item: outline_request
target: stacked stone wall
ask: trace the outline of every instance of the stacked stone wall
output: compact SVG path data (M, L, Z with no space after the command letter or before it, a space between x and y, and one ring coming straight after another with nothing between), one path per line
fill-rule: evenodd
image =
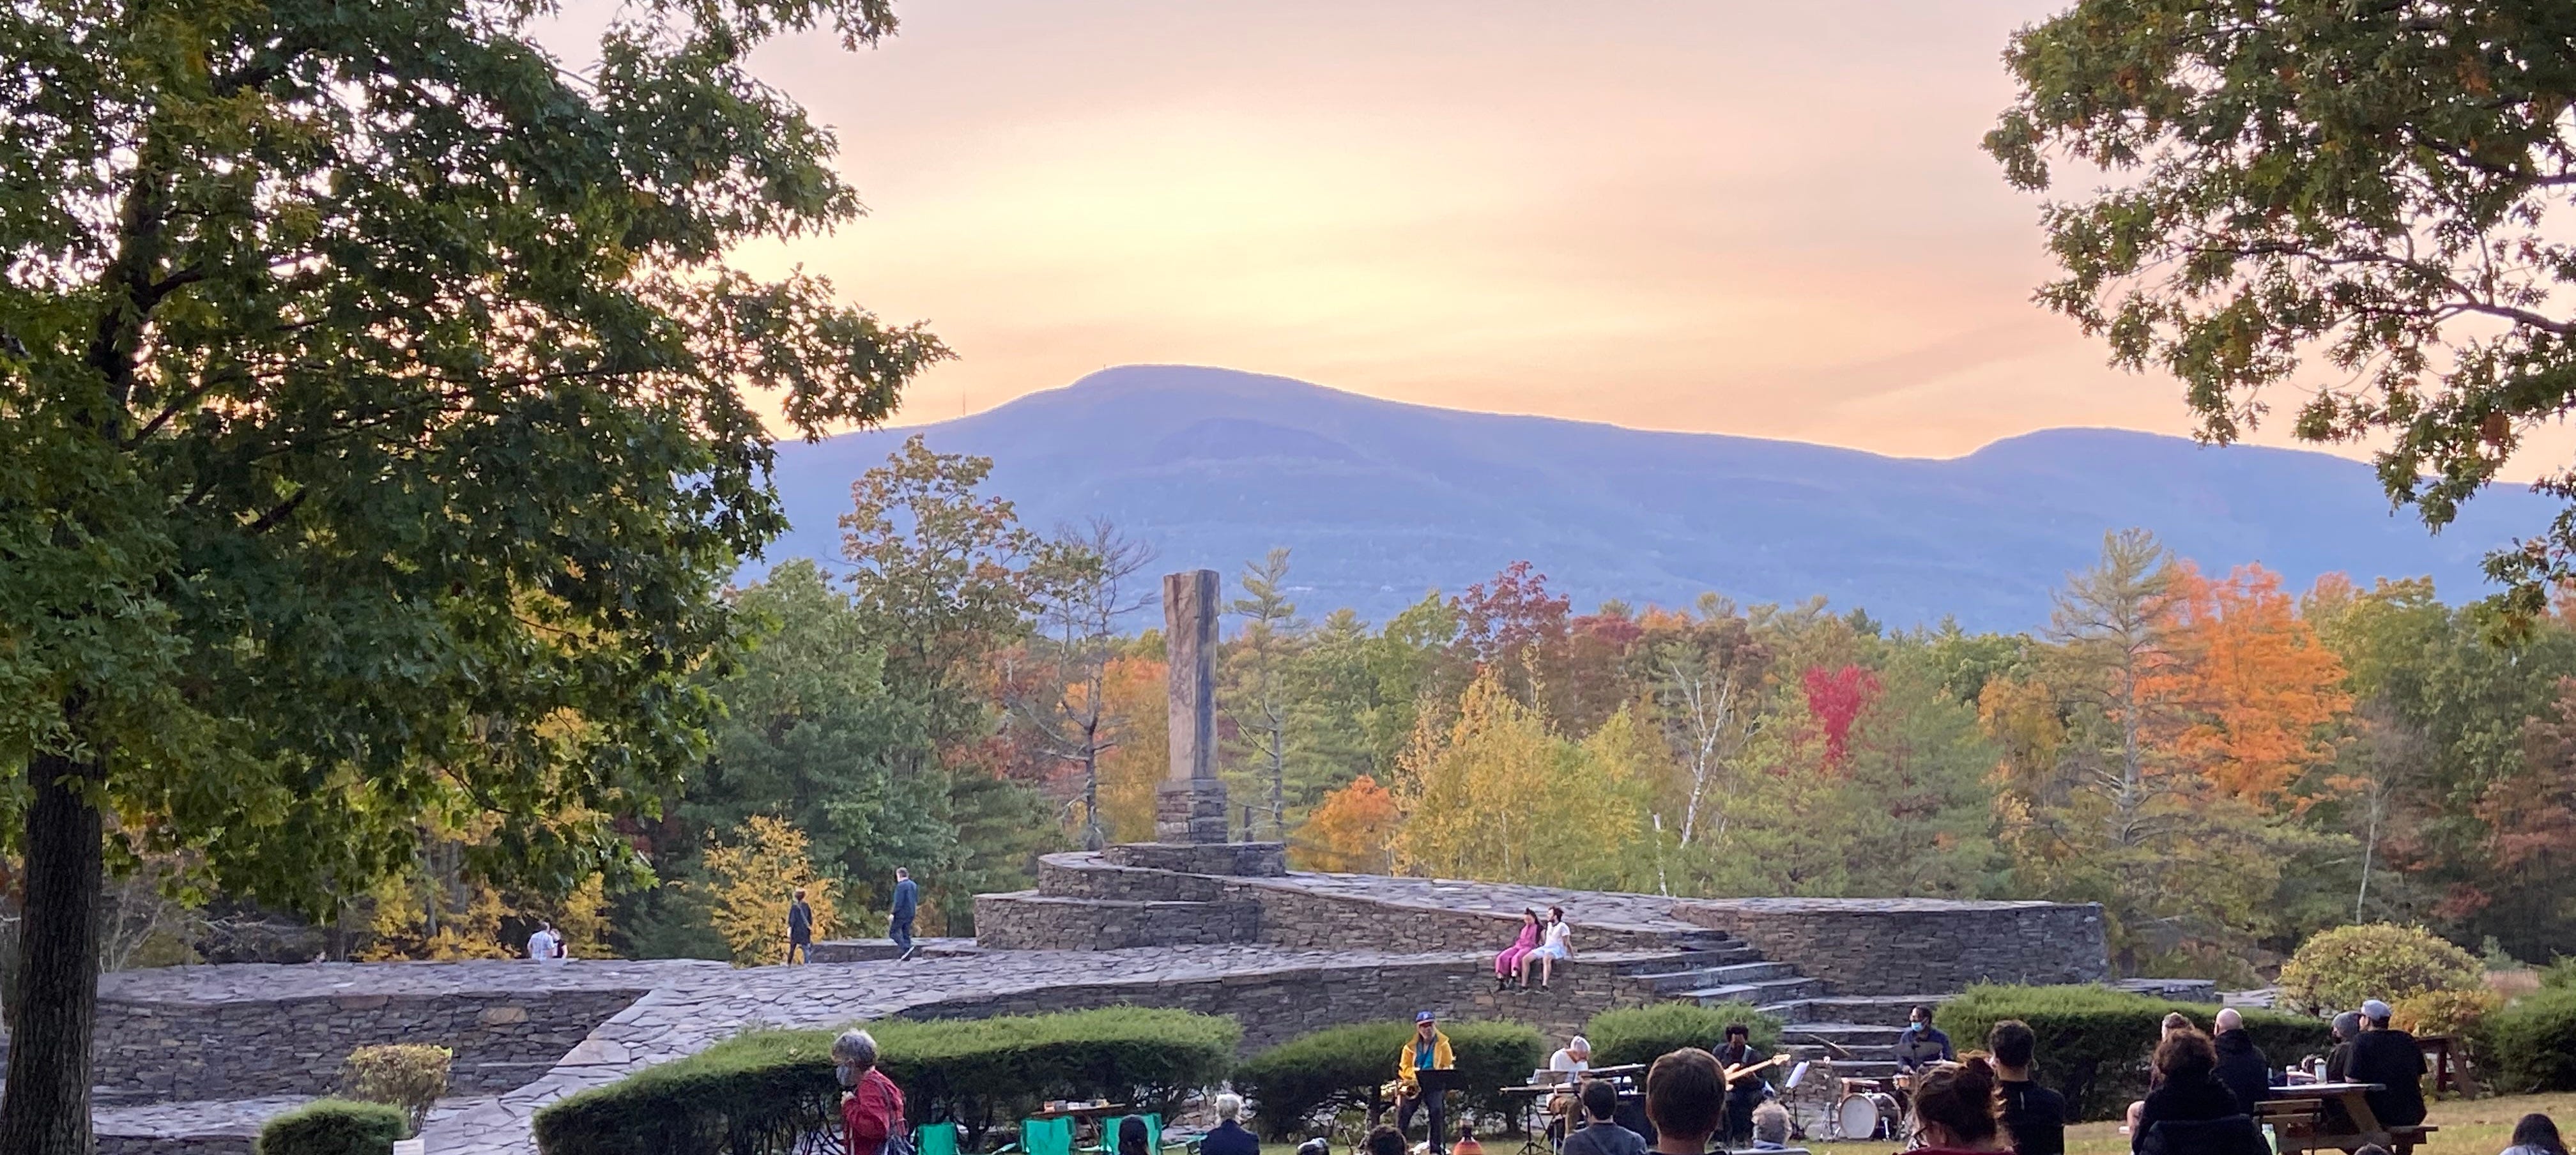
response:
M1626 973L1637 961L1578 963L1559 970L1551 989L1544 991L1495 991L1491 971L1478 956L1449 956L1410 962L1168 981L1149 986L1070 983L1041 990L939 1001L905 1009L898 1017L932 1019L1043 1013L1121 1005L1169 1007L1233 1016L1245 1027L1242 1051L1246 1055L1320 1029L1359 1023L1409 1020L1416 1011L1430 1009L1448 1019L1515 1021L1537 1026L1558 1042L1602 1010L1644 1005L1658 999L1643 981Z
M459 1094L498 1091L522 1085L553 1066L590 1031L634 1002L643 991L533 990L517 993L352 996L202 1003L101 1001L97 1025L95 1082L105 1100L144 1101L242 1099L276 1095L323 1094L334 1089L342 1059L356 1047L388 1043L435 1044L455 1050L450 1084Z
M1790 964L1843 995L1907 995L1951 993L1980 982L2048 984L2099 982L2108 974L2105 932L2100 905L2033 902L1956 902L1935 900L1791 899L1685 900L1674 906L1677 917L1741 937L1770 960Z
M1226 898L1258 904L1260 914L1258 943L1295 948L1347 949L1358 948L1392 951L1498 951L1510 943L1521 922L1517 916L1389 903L1253 881L1223 880ZM1650 931L1631 932L1589 925L1582 927L1578 950L1645 951L1671 949L1671 935Z
M1249 902L1133 901L1059 897L1029 892L976 896L977 944L990 949L1055 949L1088 950L1240 944L1254 942L1261 915L1259 907Z

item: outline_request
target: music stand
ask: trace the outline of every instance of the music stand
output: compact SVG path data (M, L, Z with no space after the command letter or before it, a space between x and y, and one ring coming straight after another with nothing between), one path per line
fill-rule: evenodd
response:
M1428 1111L1428 1149L1435 1155L1443 1155L1447 1150L1445 1103L1446 1094L1460 1086L1459 1073L1453 1069L1417 1069L1415 1073L1417 1086L1424 1099L1424 1105Z

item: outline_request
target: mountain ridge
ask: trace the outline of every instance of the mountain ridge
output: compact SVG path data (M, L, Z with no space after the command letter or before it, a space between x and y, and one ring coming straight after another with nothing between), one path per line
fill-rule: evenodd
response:
M936 451L994 458L986 490L1014 500L1025 522L1041 529L1099 514L1157 547L1159 569L1210 567L1231 575L1275 544L1290 547L1302 611L1315 617L1344 604L1380 621L1433 589L1454 592L1524 557L1584 609L1606 598L1678 606L1709 590L1746 602L1793 602L1817 593L1901 627L1955 618L1971 628L2032 629L2046 623L2049 590L2096 556L2103 532L2143 525L2210 571L2258 561L2301 588L2325 571L2356 578L2429 576L2453 599L2483 593L2482 553L2553 514L2554 503L2508 488L2481 495L2443 535L2429 535L2409 511L2392 512L2370 466L2314 451L2198 444L2182 437L2080 426L2012 435L1955 458L1897 457L1810 443L1429 407L1356 395L1288 378L1191 366L1120 366L964 418L780 446L777 480L794 527L766 557L837 557L837 515L848 507L848 483L916 434Z

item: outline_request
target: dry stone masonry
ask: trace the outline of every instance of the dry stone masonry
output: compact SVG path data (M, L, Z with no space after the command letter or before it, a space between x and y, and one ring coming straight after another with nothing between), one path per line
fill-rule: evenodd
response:
M1667 1000L1754 1003L1790 1022L1789 1042L1883 1058L1908 1007L1980 981L2095 982L2106 973L2100 909L2081 905L1896 900L1689 900L1441 880L1289 872L1278 844L1172 841L1045 857L1037 890L977 897L978 940L923 940L923 957L896 963L882 941L818 943L815 966L736 969L709 962L498 962L199 967L112 975L103 983L99 1043L102 1150L115 1155L247 1155L258 1121L324 1090L349 1048L376 1042L429 1042L456 1048L459 1096L436 1111L425 1136L438 1155L529 1155L531 1114L553 1099L692 1053L751 1026L830 1027L885 1017L981 1017L1132 1003L1236 1015L1249 1051L1328 1026L1399 1018L1425 1006L1454 1018L1516 1019L1563 1035L1600 1010ZM1565 908L1578 957L1548 993L1495 992L1488 960L1512 936L1521 909Z

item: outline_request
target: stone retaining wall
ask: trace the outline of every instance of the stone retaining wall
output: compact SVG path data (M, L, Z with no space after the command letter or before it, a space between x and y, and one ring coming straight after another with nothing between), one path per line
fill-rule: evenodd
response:
M1195 874L1249 877L1286 875L1285 843L1219 843L1132 843L1112 845L1101 850L1101 857L1112 865Z
M107 1101L227 1100L279 1095L318 1095L333 1090L341 1061L356 1047L390 1042L444 1045L456 1051L450 1084L459 1094L498 1091L520 1086L546 1071L593 1029L642 996L641 990L532 990L518 993L375 995L202 1003L101 1000L97 1019L95 1083Z
M1078 983L1004 995L947 1000L908 1008L896 1017L931 1019L1045 1013L1119 1005L1170 1007L1235 1017L1244 1027L1242 1053L1246 1055L1314 1031L1348 1024L1408 1020L1417 1010L1432 1009L1445 1018L1507 1020L1536 1025L1558 1044L1599 1011L1658 1001L1643 981L1625 973L1641 959L1579 963L1559 970L1550 991L1495 991L1490 968L1478 956L1450 956L1413 962L1168 981L1149 986Z
M1103 950L1143 947L1173 947L1251 943L1262 920L1259 906L1246 902L1213 902L1117 901L1047 896L1032 892L977 895L975 901L977 943L988 949L1048 949Z
M1905 995L1950 993L1980 982L2050 984L2098 982L2108 975L2105 930L2100 905L2035 902L1965 902L1907 899L1739 899L1679 901L1673 911L1679 918L1741 937L1772 961L1787 963L1845 995Z
M1510 943L1520 923L1517 916L1394 904L1257 882L1224 880L1226 898L1259 904L1259 944L1297 948L1347 949L1355 946L1394 951L1499 950ZM1581 928L1578 950L1647 951L1671 949L1671 936L1657 931L1625 931L1588 924Z

